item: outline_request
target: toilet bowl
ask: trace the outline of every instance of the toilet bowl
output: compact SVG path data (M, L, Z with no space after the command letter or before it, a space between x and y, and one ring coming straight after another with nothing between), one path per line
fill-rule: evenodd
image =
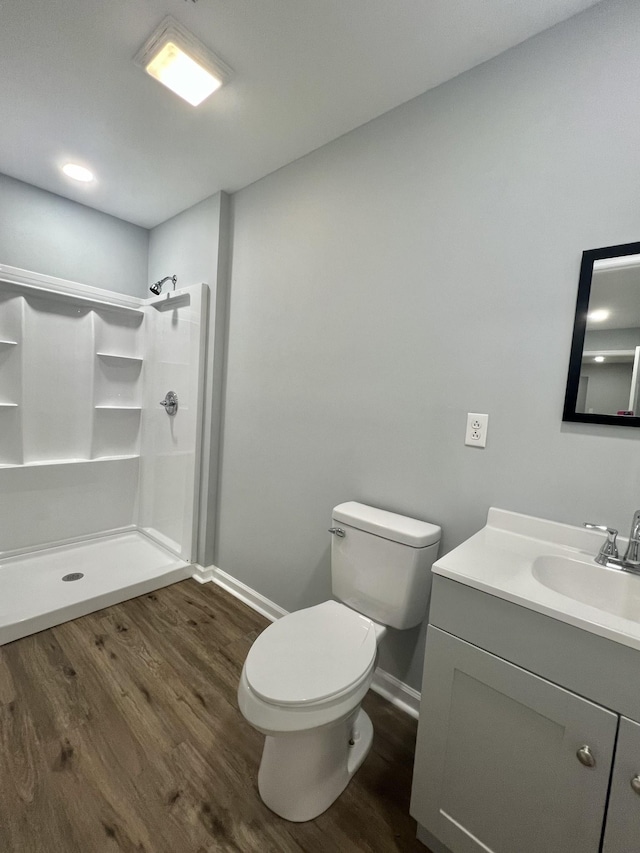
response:
M367 756L373 740L373 725L360 705L371 684L375 670L378 644L385 634L387 625L400 629L412 628L424 619L429 593L431 566L437 556L440 527L351 501L333 508L332 583L334 593L341 601L329 601L287 615L270 625L254 642L244 664L238 690L238 705L246 720L266 737L258 777L259 796L272 811L290 821L301 822L316 818L336 800Z
M368 618L335 601L327 602L287 615L266 629L253 644L243 667L238 694L240 710L248 721L266 736L258 783L261 798L272 811L289 820L298 822L312 819L325 811L344 789L367 755L372 743L373 726L360 704L372 681L377 653L377 643L387 630Z

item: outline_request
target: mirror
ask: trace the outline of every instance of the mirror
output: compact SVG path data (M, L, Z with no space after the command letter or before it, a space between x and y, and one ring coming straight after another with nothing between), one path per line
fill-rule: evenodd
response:
M563 421L640 426L640 242L586 251L583 253L568 377Z

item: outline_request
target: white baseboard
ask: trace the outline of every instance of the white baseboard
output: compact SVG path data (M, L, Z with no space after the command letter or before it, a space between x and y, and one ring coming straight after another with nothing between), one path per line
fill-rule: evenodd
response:
M194 565L194 579L201 583L212 582L220 586L253 609L273 622L289 612L215 566L204 568L198 565Z
M220 586L253 609L272 621L286 615L287 611L238 580L215 566L204 568L194 563L193 568L193 578L200 583L213 582ZM371 687L376 692L396 707L416 719L419 717L420 693L413 688L378 667L375 672Z
M375 672L371 687L374 691L394 705L415 719L419 719L419 711L421 694L413 688L398 679L394 676L378 667Z

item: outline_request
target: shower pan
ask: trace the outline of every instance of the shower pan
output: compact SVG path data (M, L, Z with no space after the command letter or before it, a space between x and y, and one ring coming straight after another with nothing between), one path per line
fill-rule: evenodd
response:
M143 300L0 265L0 644L188 577L196 549L203 378L208 288L202 285L178 289Z

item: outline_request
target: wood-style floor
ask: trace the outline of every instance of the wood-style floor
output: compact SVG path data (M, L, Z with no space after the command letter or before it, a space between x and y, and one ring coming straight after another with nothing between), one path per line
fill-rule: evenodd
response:
M236 691L242 663L253 640L269 622L216 586L190 580L0 647L0 850L4 853L104 853L127 851L139 853L208 853L212 851L300 851L330 853L334 851L422 851L408 809L416 724L372 692L363 702L375 726L373 751L340 799L322 817L305 824L292 824L277 817L260 802L256 783L263 738L244 721L237 708Z

